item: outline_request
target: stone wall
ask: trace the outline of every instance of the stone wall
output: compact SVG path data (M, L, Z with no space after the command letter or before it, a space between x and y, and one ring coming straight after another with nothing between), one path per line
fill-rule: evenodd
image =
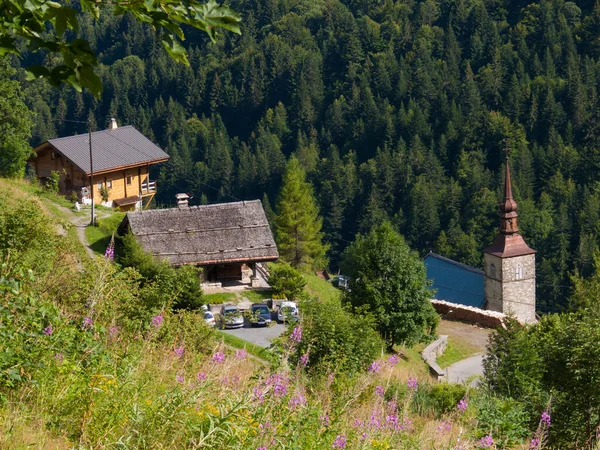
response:
M448 340L448 335L440 335L438 339L426 347L421 354L422 358L428 365L432 373L438 380L443 378L446 374L444 370L440 368L436 361L437 357L441 355L445 350L447 346Z
M505 314L493 311L485 310L473 307L455 304L441 300L432 299L431 302L435 310L447 320L456 320L474 324L487 328L497 328L503 325Z

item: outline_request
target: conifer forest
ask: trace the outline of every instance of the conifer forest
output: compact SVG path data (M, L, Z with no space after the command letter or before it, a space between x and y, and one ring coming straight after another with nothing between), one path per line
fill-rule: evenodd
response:
M498 203L502 192L505 145L510 147L510 160L521 231L529 245L537 251L537 302L539 312L562 311L571 293L571 274L588 275L593 269L593 255L600 243L600 61L600 2L551 0L527 2L519 0L232 0L229 6L242 16L242 34L225 33L215 44L201 31L186 30L190 67L173 62L162 47L155 32L129 16L113 16L107 8L97 22L87 15L80 19L80 36L89 41L101 63L97 72L105 87L99 99L66 86L56 90L43 81L21 83L29 108L35 112L32 146L54 137L86 132L86 126L71 121L86 121L91 110L94 129L105 129L112 116L122 125L131 124L172 155L170 161L157 169L158 205L173 205L176 192L190 192L193 204L260 198L267 209L274 208L288 158L295 155L307 173L319 205L331 269L337 270L341 253L355 237L388 219L422 255L431 250L475 267L482 267L482 249L492 242L498 223ZM13 64L39 64L43 56L32 54Z

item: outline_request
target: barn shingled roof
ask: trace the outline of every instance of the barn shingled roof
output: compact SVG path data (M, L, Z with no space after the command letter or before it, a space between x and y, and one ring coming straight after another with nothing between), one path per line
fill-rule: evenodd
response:
M170 156L132 126L124 126L118 128L92 132L93 168L95 173L108 171L112 169L166 161ZM76 166L86 173L90 173L89 137L87 133L73 136L51 139L46 142L67 158ZM36 148L41 149L45 143Z
M119 228L122 233L127 226L145 250L158 257L169 260L172 265L196 264L201 265L253 261L268 261L277 259L279 255L273 236L260 200L175 208L128 212Z

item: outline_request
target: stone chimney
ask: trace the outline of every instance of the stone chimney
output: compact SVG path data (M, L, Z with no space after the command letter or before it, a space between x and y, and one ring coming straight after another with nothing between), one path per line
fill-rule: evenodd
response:
M183 193L179 193L175 195L177 202L178 209L179 208L183 208L188 207L188 201L190 197L187 194Z
M117 122L115 118L111 118L111 122L108 129L113 130L118 128L118 126Z

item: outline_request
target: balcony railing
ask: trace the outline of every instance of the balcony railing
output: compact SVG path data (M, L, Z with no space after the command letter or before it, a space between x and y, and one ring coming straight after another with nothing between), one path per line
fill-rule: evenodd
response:
M156 181L148 181L150 182L145 182L141 184L142 194L142 195L153 194L151 193L156 193Z

